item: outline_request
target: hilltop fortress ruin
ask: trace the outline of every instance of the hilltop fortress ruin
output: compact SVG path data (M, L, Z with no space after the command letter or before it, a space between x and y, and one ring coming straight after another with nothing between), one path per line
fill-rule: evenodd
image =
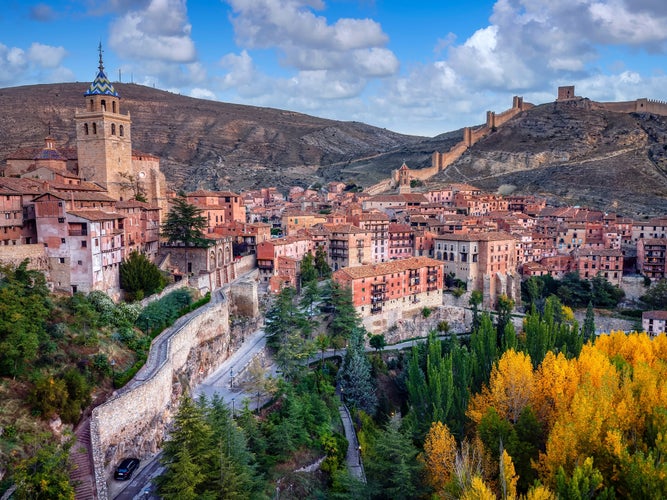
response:
M448 167L461 157L466 150L522 112L536 106L532 103L524 102L523 97L514 96L511 108L499 113L487 111L485 124L477 128L467 127L463 128L463 139L446 152L435 151L432 156L431 166L412 171L404 163L400 168L393 171L391 177L369 187L364 190L368 194L375 195L395 188L404 193L410 191L410 180L427 180ZM560 86L557 91L556 103L567 102L588 110L602 110L619 113L650 113L667 117L667 102L644 98L640 98L633 101L613 102L597 102L575 94L575 86Z

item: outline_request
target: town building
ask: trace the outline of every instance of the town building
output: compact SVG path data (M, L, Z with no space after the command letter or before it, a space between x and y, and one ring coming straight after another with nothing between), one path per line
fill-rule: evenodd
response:
M351 288L354 307L370 331L389 327L411 311L442 305L443 265L440 261L426 257L413 257L413 258L383 263L341 269L333 273L333 279L342 286Z
M640 238L637 243L637 268L640 273L652 280L659 280L667 277L667 238Z
M434 237L434 251L435 258L443 262L445 274L453 273L454 277L463 281L466 285L468 290L479 290L483 292L484 302L484 307L495 307L497 299L500 295L506 295L517 303L520 303L520 278L517 272L516 253L516 238L508 233L496 231L478 233L438 235Z
M653 336L663 333L667 331L667 311L661 310L656 310L652 311L644 311L642 314L642 329L650 335Z

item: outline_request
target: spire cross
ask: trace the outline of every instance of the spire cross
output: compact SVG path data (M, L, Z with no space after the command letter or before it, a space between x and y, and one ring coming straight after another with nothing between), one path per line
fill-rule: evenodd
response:
M98 46L99 56L99 70L102 71L104 70L103 63L102 53L103 53L101 41L100 41Z

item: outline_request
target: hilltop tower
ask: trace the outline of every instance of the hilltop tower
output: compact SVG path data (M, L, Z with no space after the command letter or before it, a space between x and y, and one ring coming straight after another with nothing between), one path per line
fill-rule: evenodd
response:
M85 109L75 112L79 174L85 180L97 183L108 191L109 195L119 200L130 199L134 194L128 187L128 176L134 178L132 164L131 125L130 113L120 114L120 97L104 71L101 42L99 48L99 65L97 75L85 94Z

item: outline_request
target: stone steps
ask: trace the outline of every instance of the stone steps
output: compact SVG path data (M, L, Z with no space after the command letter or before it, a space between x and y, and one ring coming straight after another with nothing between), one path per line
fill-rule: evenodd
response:
M90 418L86 417L77 427L74 432L75 440L70 452L70 457L72 465L72 469L70 473L70 480L75 486L75 498L78 500L88 500L97 498L94 482L94 469L92 463L90 429Z

